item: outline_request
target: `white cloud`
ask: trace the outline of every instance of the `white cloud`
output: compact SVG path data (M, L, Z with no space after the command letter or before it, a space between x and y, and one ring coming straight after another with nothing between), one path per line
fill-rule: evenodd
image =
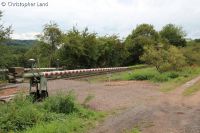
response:
M122 37L124 37L131 32L134 27L138 24L145 23L150 23L154 25L157 30L160 30L162 26L168 23L174 23L178 25L182 25L188 34L188 37L200 37L200 7L199 9L200 1L198 0L133 0L39 0L37 1L50 3L48 7L35 7L29 8L9 7L5 7L2 9L4 12L4 19L5 23L13 25L15 36L18 35L15 33L20 33L18 37L22 39L26 36L22 34L25 34L35 32L41 32L42 26L52 20L58 23L63 30L69 30L72 26L77 24L80 29L82 29L87 26L90 31L95 31L101 35L110 34L118 34ZM27 0L11 0L14 1L23 2L27 2ZM30 0L33 2L38 2L35 0ZM12 1L10 0L2 0L5 1Z
M30 32L26 33L15 33L10 36L14 39L21 39L28 40L32 40L36 39L36 35L41 34L38 32Z

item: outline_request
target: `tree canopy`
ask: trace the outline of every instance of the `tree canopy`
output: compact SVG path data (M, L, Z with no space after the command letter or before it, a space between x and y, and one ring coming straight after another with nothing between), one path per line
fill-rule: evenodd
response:
M182 46L180 47L186 46L186 42L185 38L186 34L183 30L182 27L174 25L175 24L167 24L167 25L163 27L163 28L160 32L160 36L164 39L165 39L171 44L175 46Z
M144 50L144 46L151 45L152 45L156 44L159 38L159 36L158 32L154 29L153 25L147 24L140 24L142 25L138 25L126 39L125 41L125 45L129 48L128 49L130 55L128 60L127 63L129 65L133 63L139 63L140 61L140 56L143 54Z
M59 28L57 24L53 22L49 22L51 23L45 25L43 31L44 32L40 35L38 35L39 41L40 41L49 45L49 46L46 51L48 51L50 53L49 56L49 66L50 68L53 64L53 57L56 51L61 44L62 42L62 37L63 33L62 32Z
M11 32L12 34L11 26L7 27L6 27L2 24L0 22L0 43L2 43L2 41L6 41L4 40L9 39ZM2 17L2 11L0 11L0 21Z
M164 46L159 48L150 46L145 48L145 52L144 53L141 57L141 60L145 61L148 64L155 66L159 72L172 71L176 71L181 70L181 69L185 64L186 66L186 61L184 56L182 52L177 48L174 46L166 45Z

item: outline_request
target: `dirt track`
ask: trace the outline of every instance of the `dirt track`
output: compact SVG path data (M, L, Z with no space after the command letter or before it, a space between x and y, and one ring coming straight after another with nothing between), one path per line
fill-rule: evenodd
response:
M78 97L78 99L81 103L88 95L93 95L94 97L89 103L90 107L98 110L110 112L116 112L106 118L104 122L99 124L96 128L90 131L92 133L122 133L131 129L134 127L137 127L141 129L142 133L200 133L200 93L195 94L194 96L186 97L182 96L182 92L188 87L195 83L196 81L200 80L200 77L198 77L169 93L161 93L159 90L159 86L145 81L127 81L96 83L92 83L84 81L66 80L62 79L60 80L49 81L48 83L50 94L53 94L60 91L64 91L74 90Z
M140 81L142 82L133 81L129 81L105 83L90 83L82 81L64 80L55 80L57 81L53 81L49 82L49 89L51 93L55 93L56 90L58 90L57 92L61 91L65 91L74 90L78 97L79 101L82 101L89 95L95 96L94 97L89 104L91 108L93 108L97 110L108 111L112 111L119 110L127 108L132 107L142 102L148 101L149 98L152 98L160 95L160 93L156 91L157 86L154 85L146 82ZM54 89L56 88L60 88L61 89Z

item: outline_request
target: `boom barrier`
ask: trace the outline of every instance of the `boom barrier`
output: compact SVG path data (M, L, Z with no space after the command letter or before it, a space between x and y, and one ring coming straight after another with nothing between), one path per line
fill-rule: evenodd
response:
M82 74L85 75L83 74L88 75L86 74L92 75L90 74L101 72L99 73L107 72L111 72L120 71L128 69L128 67L116 67L112 68L103 68L87 69L69 70L60 71L44 72L39 72L37 73L33 71L32 73L26 73L22 76L25 78L28 78L30 82L30 87L29 92L34 98L34 100L38 100L43 99L47 97L48 97L47 82L47 78L53 77L56 76L64 76L68 75L70 76ZM33 88L35 88L35 91L33 91Z
M25 73L23 77L26 78L30 78L35 76L37 77L42 76L46 78L48 78L54 76L59 76L72 75L81 74L85 74L83 73L88 74L98 72L107 72L116 71L120 71L128 69L130 67L115 67L111 68L103 68L87 69L83 69L71 70L55 71L47 72L31 73Z

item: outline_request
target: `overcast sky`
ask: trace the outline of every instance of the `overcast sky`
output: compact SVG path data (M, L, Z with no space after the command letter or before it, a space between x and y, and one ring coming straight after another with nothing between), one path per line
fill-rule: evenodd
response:
M16 39L34 39L36 34L38 34L42 31L43 25L49 22L49 21L53 21L57 23L63 31L67 31L75 25L81 30L85 27L88 27L90 31L98 33L100 35L112 34L116 34L123 38L127 36L138 24L145 23L149 23L154 25L156 30L160 30L165 24L172 23L182 26L187 33L187 38L200 38L200 0L0 0L0 2L4 2L6 3L10 1L13 2L48 2L48 7L9 7L8 5L4 6L0 5L0 10L4 11L3 22L6 25L12 25L14 32L12 37Z

